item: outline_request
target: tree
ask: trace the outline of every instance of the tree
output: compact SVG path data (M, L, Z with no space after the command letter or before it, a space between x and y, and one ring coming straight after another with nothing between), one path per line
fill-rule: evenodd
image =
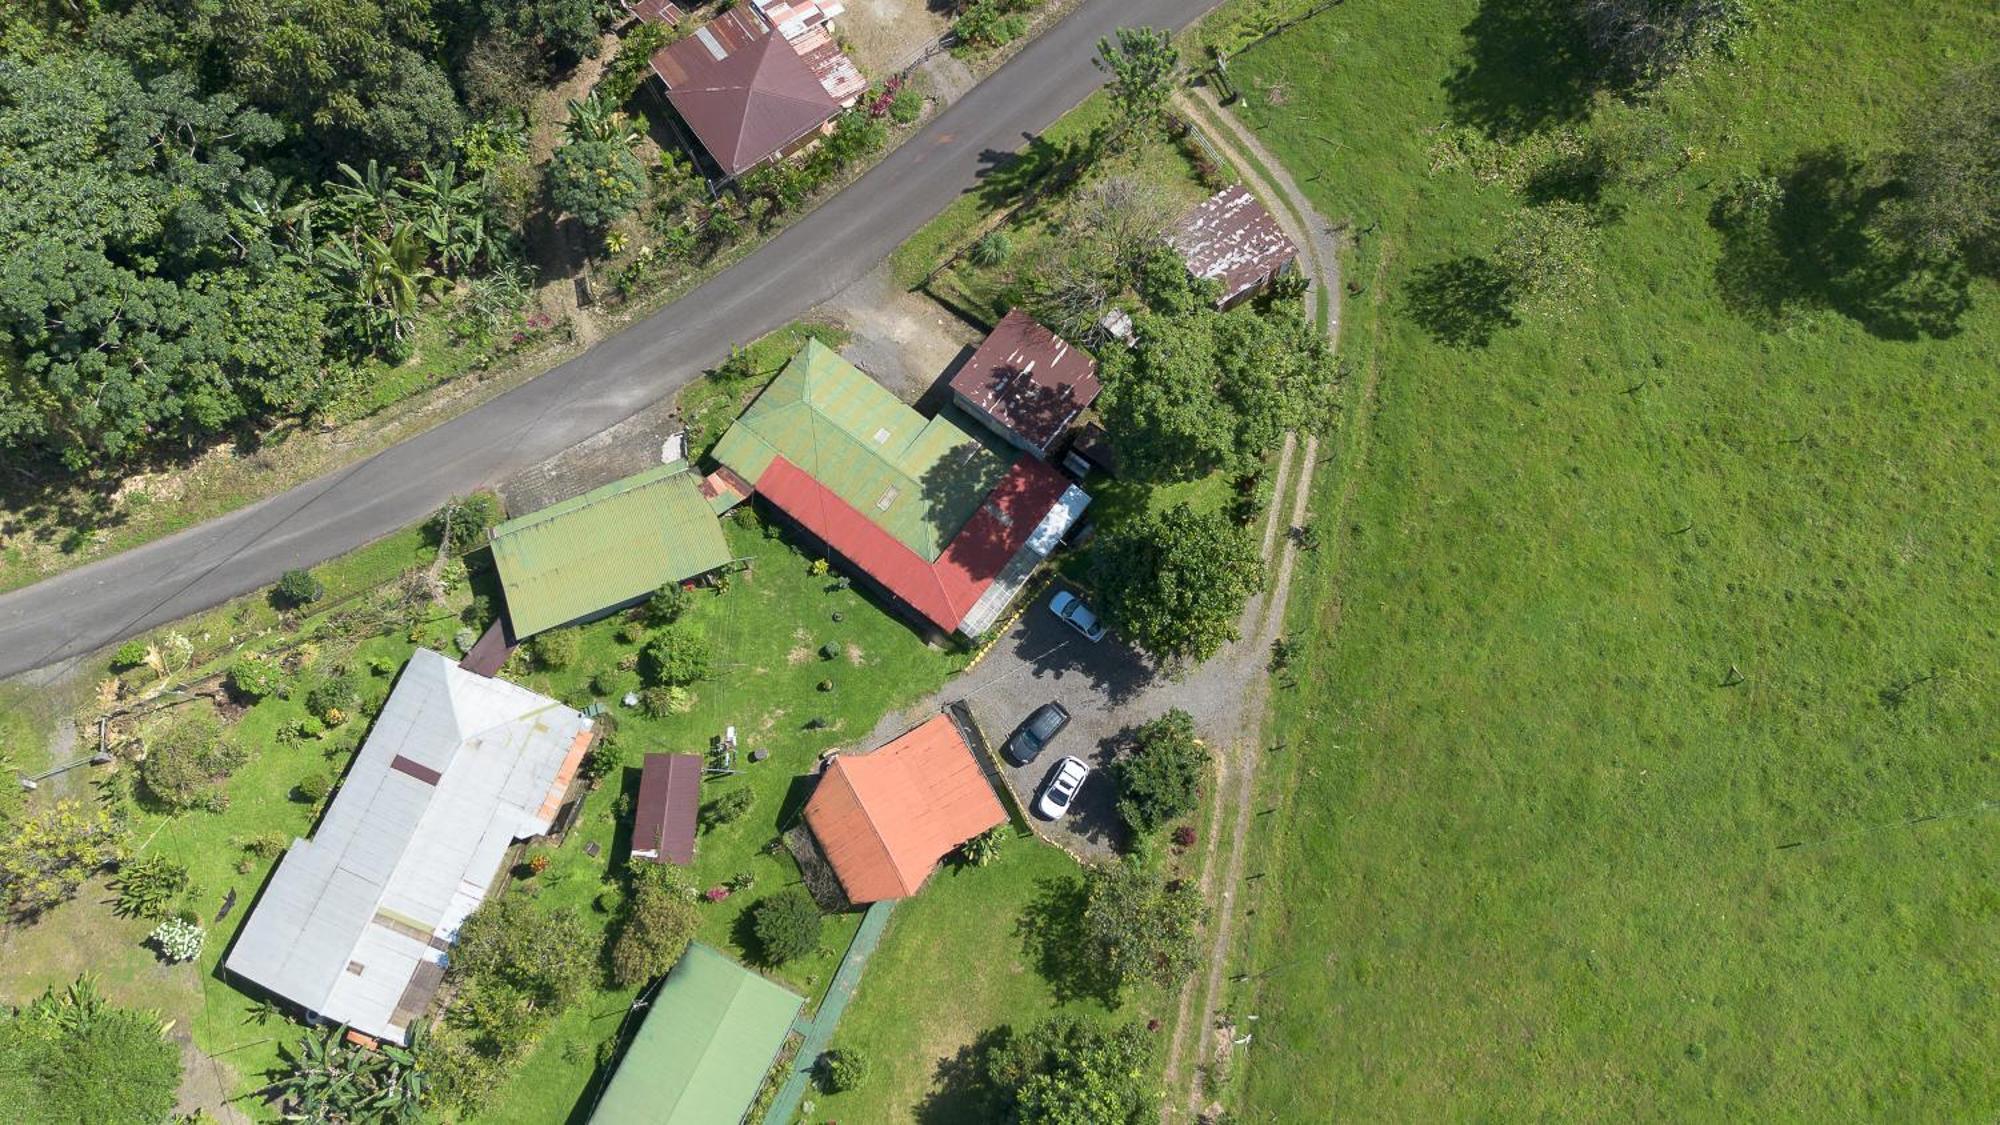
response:
M762 900L752 908L752 929L766 963L778 965L818 952L821 942L823 919L817 906L805 890L794 887Z
M678 961L686 949L700 921L694 890L676 868L660 864L645 864L637 875L611 950L612 979L618 987L633 987L663 974Z
M633 210L644 196L647 176L641 164L628 145L612 141L580 140L567 142L557 150L549 171L550 200L559 210L568 213L589 228L599 231Z
M531 643L535 663L542 668L550 670L561 670L574 662L581 651L582 643L581 633L572 627L547 631L536 636Z
M0 1119L19 1122L163 1122L172 1117L182 1070L179 1049L164 1036L165 1023L156 1012L110 1006L98 992L92 977L83 976L59 993L51 989L18 1010L0 1006Z
M300 608L318 601L325 593L324 585L308 569L294 568L284 572L272 589L273 600L283 608Z
M1142 1024L1127 1023L1107 1028L1074 1015L1058 1015L1026 1029L1002 1028L978 1059L981 1083L999 1104L997 1116L1026 1125L1139 1125L1159 1119L1159 1092L1143 1078L1150 1072L1154 1045Z
M685 686L705 678L709 672L712 650L706 633L693 624L680 624L663 631L643 649L641 665L643 673L651 683L661 686Z
M837 1048L824 1053L818 1061L816 1071L821 1087L829 1093L839 1093L853 1090L866 1081L872 1069L868 1056L850 1048Z
M1503 275L1508 279L1513 307L1526 312L1562 315L1574 311L1588 299L1594 287L1595 221L1588 208L1573 202L1559 201L1541 206L1521 208L1511 216L1505 237L1493 256Z
M658 627L672 626L693 604L693 593L678 583L671 582L662 586L650 596L644 606L644 619L648 624Z
M1111 76L1106 86L1116 109L1118 135L1128 135L1133 130L1157 126L1164 118L1169 99L1180 80L1180 57L1169 32L1153 28L1118 28L1114 39L1099 39L1094 65Z
M507 22L513 30L538 42L551 61L564 66L570 65L583 58L595 58L601 53L602 19L607 7L592 0L512 0L505 5Z
M1253 538L1220 513L1201 514L1184 502L1162 513L1150 513L1111 526L1103 533L1093 555L1093 573L1106 620L1132 643L1162 662L1201 662L1238 637L1237 622L1249 597L1263 586L1263 563Z
M1133 753L1119 761L1115 768L1120 790L1119 813L1135 832L1148 835L1196 810L1201 786L1209 771L1210 755L1197 739L1191 715L1177 707L1137 729Z
M146 756L138 763L138 776L147 793L167 809L176 813L199 807L218 811L227 803L216 783L244 760L242 752L222 739L220 724L211 714L198 712L172 720L146 739Z
M295 1044L279 1048L284 1064L264 1091L279 1100L289 1120L331 1123L368 1122L395 1125L421 1120L425 1085L420 1058L428 1049L428 1028L420 1021L411 1025L408 1048L389 1043L374 1051L347 1041L345 1026L324 1026L306 1030Z
M1903 150L1894 162L1902 193L1887 206L1887 229L1895 238L1922 255L1939 261L1963 255L1993 265L2000 256L2000 63L1990 62L1947 78L1911 118L1904 129Z
M1200 963L1198 932L1205 919L1205 909L1198 889L1182 880L1169 881L1133 857L1121 862L1089 869L1086 873L1082 955L1096 959L1117 988L1146 980L1168 990L1178 987Z
M281 692L284 686L283 668L272 658L253 653L239 655L230 665L227 674L227 683L231 695L240 702L253 703Z
M432 544L448 555L464 555L486 542L488 530L503 520L503 514L498 497L489 492L478 492L462 497L455 497L431 515L425 525L426 536Z
M1747 16L1745 0L1574 0L1581 31L1606 81L1622 87L1649 88L1707 52L1726 46L1730 37L1745 24Z
M597 946L581 920L572 910L543 911L524 895L490 897L462 922L452 953L450 971L473 984L496 986L515 993L532 1009L554 1012L564 1009L579 996L591 977Z
M1200 307L1175 315L1147 311L1135 318L1136 347L1107 349L1100 365L1105 388L1099 407L1128 476L1148 482L1189 481L1216 471L1245 472L1277 448L1287 430L1315 425L1326 412L1333 386L1332 361L1324 337L1292 306L1276 306L1267 312L1241 309L1226 313Z

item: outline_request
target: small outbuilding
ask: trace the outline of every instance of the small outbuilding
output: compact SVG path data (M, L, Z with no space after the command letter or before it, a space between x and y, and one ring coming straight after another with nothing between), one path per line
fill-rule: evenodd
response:
M1270 212L1241 183L1224 189L1186 213L1168 239L1194 277L1216 281L1222 288L1216 307L1227 309L1246 299L1294 269L1299 251Z
M963 843L1006 821L1007 815L981 765L950 716L941 714L870 753L836 755L830 760L805 808L805 821L850 904L862 904L914 895L942 860Z
M703 762L701 756L688 754L646 754L636 801L630 854L632 858L686 865L693 863L699 808Z
M675 460L493 527L490 533L491 550L506 604L512 640L518 642L545 630L583 620L638 602L663 585L689 580L722 567L732 559L716 516L702 492L700 478Z
M1083 411L1097 398L1101 390L1096 361L1089 353L1075 347L1019 309L1010 310L949 381L955 403L966 412L1016 446L1043 458Z
M802 1005L802 997L741 966L711 946L692 943L652 997L646 1015L591 1116L592 1125L723 1125L740 1121L749 1110Z

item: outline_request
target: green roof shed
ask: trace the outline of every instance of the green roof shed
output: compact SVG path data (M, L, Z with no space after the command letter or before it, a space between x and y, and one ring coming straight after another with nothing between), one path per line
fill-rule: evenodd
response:
M491 533L491 548L515 638L521 639L634 601L665 584L689 579L723 566L732 558L716 516L684 461L675 460L496 526Z
M712 456L754 486L776 457L783 457L928 562L934 562L1005 475L1014 456L1011 449L1001 452L943 416L925 418L819 340L809 340L721 438Z
M738 964L714 948L694 942L664 980L591 1118L593 1125L729 1125L740 1120L751 1105L802 1004L802 998Z

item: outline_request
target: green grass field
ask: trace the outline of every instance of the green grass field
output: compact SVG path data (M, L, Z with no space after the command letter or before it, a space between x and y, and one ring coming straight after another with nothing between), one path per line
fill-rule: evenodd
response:
M1233 62L1248 119L1333 221L1372 231L1350 257L1343 348L1357 366L1317 503L1327 545L1306 561L1293 607L1302 683L1280 694L1265 787L1271 878L1257 885L1241 969L1259 974L1230 1004L1262 1017L1234 1093L1248 1121L1641 1118L1683 1120L1935 1120L1986 1117L2000 1101L2000 963L1989 951L2000 912L2000 683L2000 469L1993 432L2000 395L2000 291L1977 279L1950 335L1910 338L1868 306L1805 285L1772 317L1742 315L1722 296L1743 273L1708 212L1739 174L1825 167L1800 157L1838 144L1863 161L1882 159L1896 123L1931 79L1993 52L2000 20L1979 4L1768 2L1737 54L1670 85L1656 103L1691 162L1657 191L1607 196L1623 213L1603 231L1596 296L1565 321L1500 326L1487 345L1444 343L1423 285L1439 265L1490 252L1518 198L1465 172L1430 172L1434 126L1547 126L1588 113L1563 66L1547 62L1536 4L1355 0Z

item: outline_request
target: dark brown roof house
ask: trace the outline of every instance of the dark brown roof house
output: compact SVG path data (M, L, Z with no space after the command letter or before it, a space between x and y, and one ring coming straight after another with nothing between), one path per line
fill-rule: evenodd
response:
M638 795L633 807L631 858L686 866L693 863L699 811L703 761L699 755L653 753L644 756Z
M1292 270L1299 251L1270 212L1240 183L1220 191L1184 215L1168 240L1183 259L1192 276L1217 281L1222 286L1217 308L1228 309Z
M842 108L806 61L751 6L743 5L729 10L653 56L651 67L666 86L668 99L726 179L733 179L766 163L800 150L816 139Z
M1095 360L1017 308L1005 316L950 381L955 403L1018 447L1043 456L1101 392Z

